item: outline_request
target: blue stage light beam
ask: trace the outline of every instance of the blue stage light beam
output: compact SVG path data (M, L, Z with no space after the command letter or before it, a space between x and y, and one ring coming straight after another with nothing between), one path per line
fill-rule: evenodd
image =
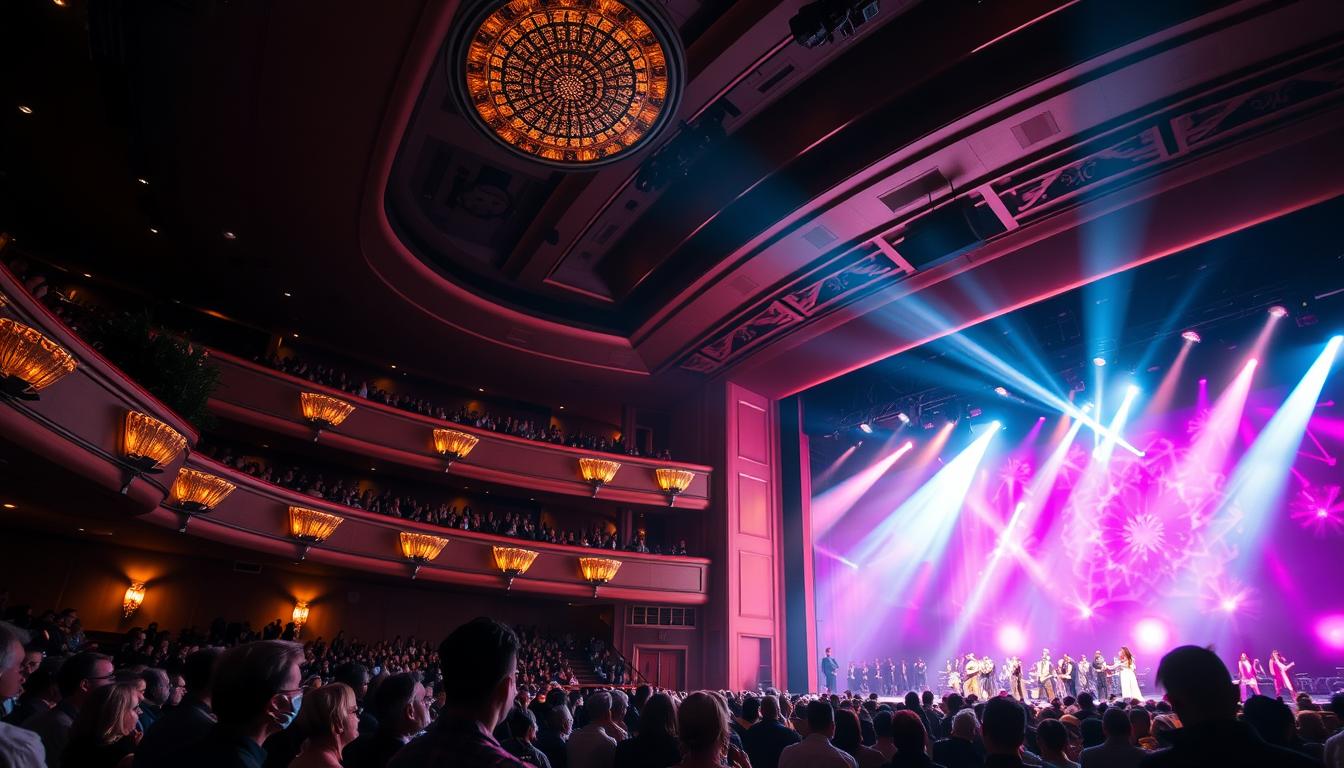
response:
M1223 501L1215 518L1216 531L1223 539L1235 535L1249 548L1262 546L1260 538L1266 524L1276 511L1300 444L1336 358L1344 336L1335 336L1330 340L1309 369L1239 461L1228 482ZM1242 562L1252 562L1254 558L1243 556Z
M1140 392L1140 387L1130 384L1121 405L1114 415L1108 428L1110 434L1105 437L1101 443L1094 448L1093 459L1099 462L1104 466L1108 463L1114 451L1118 437L1122 432L1134 402Z

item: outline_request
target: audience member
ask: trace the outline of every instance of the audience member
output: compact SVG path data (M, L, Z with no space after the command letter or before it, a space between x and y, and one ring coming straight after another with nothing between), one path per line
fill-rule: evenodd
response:
M661 692L650 696L643 706L639 719L639 731L635 736L618 744L614 754L614 768L666 768L677 764L682 759L678 743L677 710L671 697Z
M777 768L782 751L793 744L797 744L801 739L797 732L786 725L782 717L779 698L775 696L766 696L760 702L760 720L750 728L741 738L744 749L748 756L753 768Z
M37 734L41 739L46 752L48 768L61 768L66 745L72 725L81 708L95 690L113 683L114 677L114 668L110 657L92 652L82 652L71 657L62 664L57 676L61 699L53 708L37 714L22 725Z
M62 764L74 768L129 768L133 762L133 754L141 736L137 726L140 713L141 692L134 682L118 682L95 689L84 702L73 722L62 758Z
M25 680L22 664L25 656L24 647L30 640L27 633L7 622L0 622L0 701L7 700L21 693ZM40 737L33 732L8 723L0 723L0 759L5 768L44 768L46 764L46 753Z
M1159 663L1155 680L1166 692L1166 696L1183 727L1171 733L1172 747L1147 754L1142 764L1146 768L1194 768L1198 766L1219 766L1225 768L1248 768L1264 766L1295 768L1319 765L1316 761L1287 749L1266 743L1252 726L1236 720L1239 691L1223 661L1212 651L1196 646L1182 646L1166 654Z
M890 759L892 768L946 768L930 759L926 751L928 747L928 738L923 719L913 711L907 709L888 714L891 744L895 751ZM881 728L879 718L886 713L879 713L879 717L874 719L874 724L879 734L877 747L880 752L882 745Z
M1326 768L1344 768L1344 728L1326 740L1323 749L1323 761ZM1344 692L1333 694L1328 708L1336 717L1338 723L1344 724Z
M807 735L798 743L787 747L780 753L779 768L858 768L856 759L831 743L836 733L835 711L828 699L819 699L808 703L806 710Z
M549 707L536 744L547 756L553 768L568 768L567 743L572 731L573 717L569 707L564 703L559 703Z
M1027 716L1025 708L1014 699L996 696L989 699L984 706L981 727L982 738L987 755L984 764L985 768L1002 768L1025 765L1021 755L1026 733Z
M501 747L492 734L513 705L516 693L517 658L519 649L519 638L509 627L487 618L478 618L455 629L439 647L439 659L443 674L445 703L439 717L427 731L400 750L388 764L394 768L430 768L443 764L467 768L494 768L525 765Z
M834 745L855 759L860 768L877 768L885 763L886 759L876 750L864 745L859 715L852 710L843 708L836 712L836 729L833 741Z
M218 649L211 647L196 651L187 656L182 668L185 691L180 703L162 714L151 729L147 729L135 752L134 768L172 768L174 764L169 759L181 750L204 739L216 722L210 706L210 691L213 667L222 652Z
M300 710L297 727L306 735L297 757L289 764L289 768L341 768L342 749L357 738L359 733L359 711L354 692L347 684L336 682L316 689L304 694L305 704Z
M162 669L152 667L144 669L141 673L141 678L144 690L140 705L139 725L142 733L148 731L150 727L154 725L162 714L162 709L166 705L171 694L170 681L167 672Z
M599 690L584 696L583 710L587 718L587 725L573 732L567 742L567 763L570 768L611 768L621 731L613 720L614 692Z
M376 730L364 732L362 723L359 737L343 750L343 765L347 768L384 768L394 755L414 737L430 724L429 694L416 673L397 673L382 680L369 700L370 705L366 707L367 719L377 723Z
M1046 768L1079 768L1079 764L1069 759L1066 753L1069 739L1068 730L1060 720L1048 718L1037 723L1036 730L1036 742L1039 748L1039 753Z
M706 691L699 691L691 694L682 702L677 712L677 728L682 758L680 765L686 768L753 768L745 753L731 745L727 704L718 694Z
M1132 727L1127 712L1117 707L1108 707L1102 717L1102 726L1105 739L1102 744L1085 749L1082 753L1080 763L1083 768L1133 768L1139 765L1146 753L1131 742Z
M977 745L979 725L974 710L964 709L957 712L951 720L948 737L937 741L933 744L932 753L933 761L949 768L978 768L984 764L984 757Z
M550 768L549 758L534 745L537 735L537 726L534 714L524 707L514 706L505 722L512 736L501 744L508 751L526 765Z

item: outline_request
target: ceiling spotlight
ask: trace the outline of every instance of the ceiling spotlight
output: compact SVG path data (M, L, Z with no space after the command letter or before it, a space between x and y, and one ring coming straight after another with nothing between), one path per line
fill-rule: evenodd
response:
M1003 386L996 386L993 391L1000 396L1007 397L1009 393L1007 389Z
M135 180L142 185L148 185L149 181L145 178L141 177L139 177Z
M291 334L292 338L296 338L295 339L299 338L299 334L295 332Z
M26 105L19 105L18 110L25 115L29 115L33 114L33 109Z
M1271 317L1276 318L1281 318L1287 315L1288 313L1287 309L1281 305L1275 305L1270 307L1268 311Z
M16 507L17 506L12 503L5 503L1 505L0 506L2 506L6 509L15 509Z
M482 388L478 388L478 392L480 393L484 393L486 389Z
M865 422L859 425L859 429L866 434L873 434L873 429L871 425Z
M158 228L151 227L149 228L148 229L149 233L154 234L158 234L159 232Z
M903 424L909 424L911 420L907 414L903 412L898 412L896 415L897 419Z
M1319 508L1316 512L1316 517L1323 519L1328 518L1330 514L1329 510L1326 508Z
M92 275L90 273L84 272L86 273L82 273L83 277L91 279Z
M392 369L397 369L397 367L395 364L391 364L390 367Z
M225 229L222 233L223 238L231 241L236 240L237 236L234 232Z
M1231 613L1236 611L1238 604L1236 598L1226 598L1221 601L1221 607L1223 611Z
M558 405L559 410L564 410L565 408L565 406L564 405L560 405L559 407Z
M1001 428L1002 424L999 420L995 420L991 422L991 426L996 429Z
M292 297L292 293L290 292L284 292L283 295L285 297Z
M1194 330L1187 330L1181 334L1181 338L1185 341L1191 343L1200 343L1202 339L1199 333Z
M1100 367L1105 366L1107 362L1105 358L1101 356L1096 356L1098 357L1094 357L1092 361L1095 366Z

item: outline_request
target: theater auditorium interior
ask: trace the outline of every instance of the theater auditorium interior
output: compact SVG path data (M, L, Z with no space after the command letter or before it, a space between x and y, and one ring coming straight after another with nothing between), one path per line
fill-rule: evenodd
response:
M1344 765L1344 492L1344 9L1334 0L491 0L9 0L0 6L0 766L685 766Z

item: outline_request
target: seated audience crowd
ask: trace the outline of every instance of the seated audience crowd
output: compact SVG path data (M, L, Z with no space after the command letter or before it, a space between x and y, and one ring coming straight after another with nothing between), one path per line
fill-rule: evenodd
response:
M388 489L378 492L367 486L361 491L359 482L350 478L327 477L319 472L267 462L255 456L240 457L230 448L201 443L196 450L225 464L258 478L302 493L356 509L463 530L471 530L526 540L612 550L620 549L653 554L687 555L685 539L672 546L649 541L641 532L622 543L619 531L609 531L605 523L596 523L579 531L562 531L551 526L535 512L506 511L498 514L493 510L482 513L465 504L461 509L444 501L436 504Z
M369 645L341 638L298 644L272 624L258 635L242 624L214 623L208 633L185 632L165 642L155 629L133 631L112 655L71 647L78 615L10 611L10 617L30 627L0 622L0 697L10 709L0 728L0 766L169 766L409 768L440 766L544 766L548 768L805 768L1049 766L1055 768L1206 766L1339 766L1344 758L1344 694L1336 694L1328 708L1255 696L1242 705L1225 664L1210 649L1179 647L1162 658L1156 676L1165 700L1096 702L1086 693L1034 707L1000 695L981 701L923 691L893 702L849 695L809 696L776 691L732 692L595 688L564 690L553 671L564 660L564 642L481 618L458 627L434 649L410 639Z

